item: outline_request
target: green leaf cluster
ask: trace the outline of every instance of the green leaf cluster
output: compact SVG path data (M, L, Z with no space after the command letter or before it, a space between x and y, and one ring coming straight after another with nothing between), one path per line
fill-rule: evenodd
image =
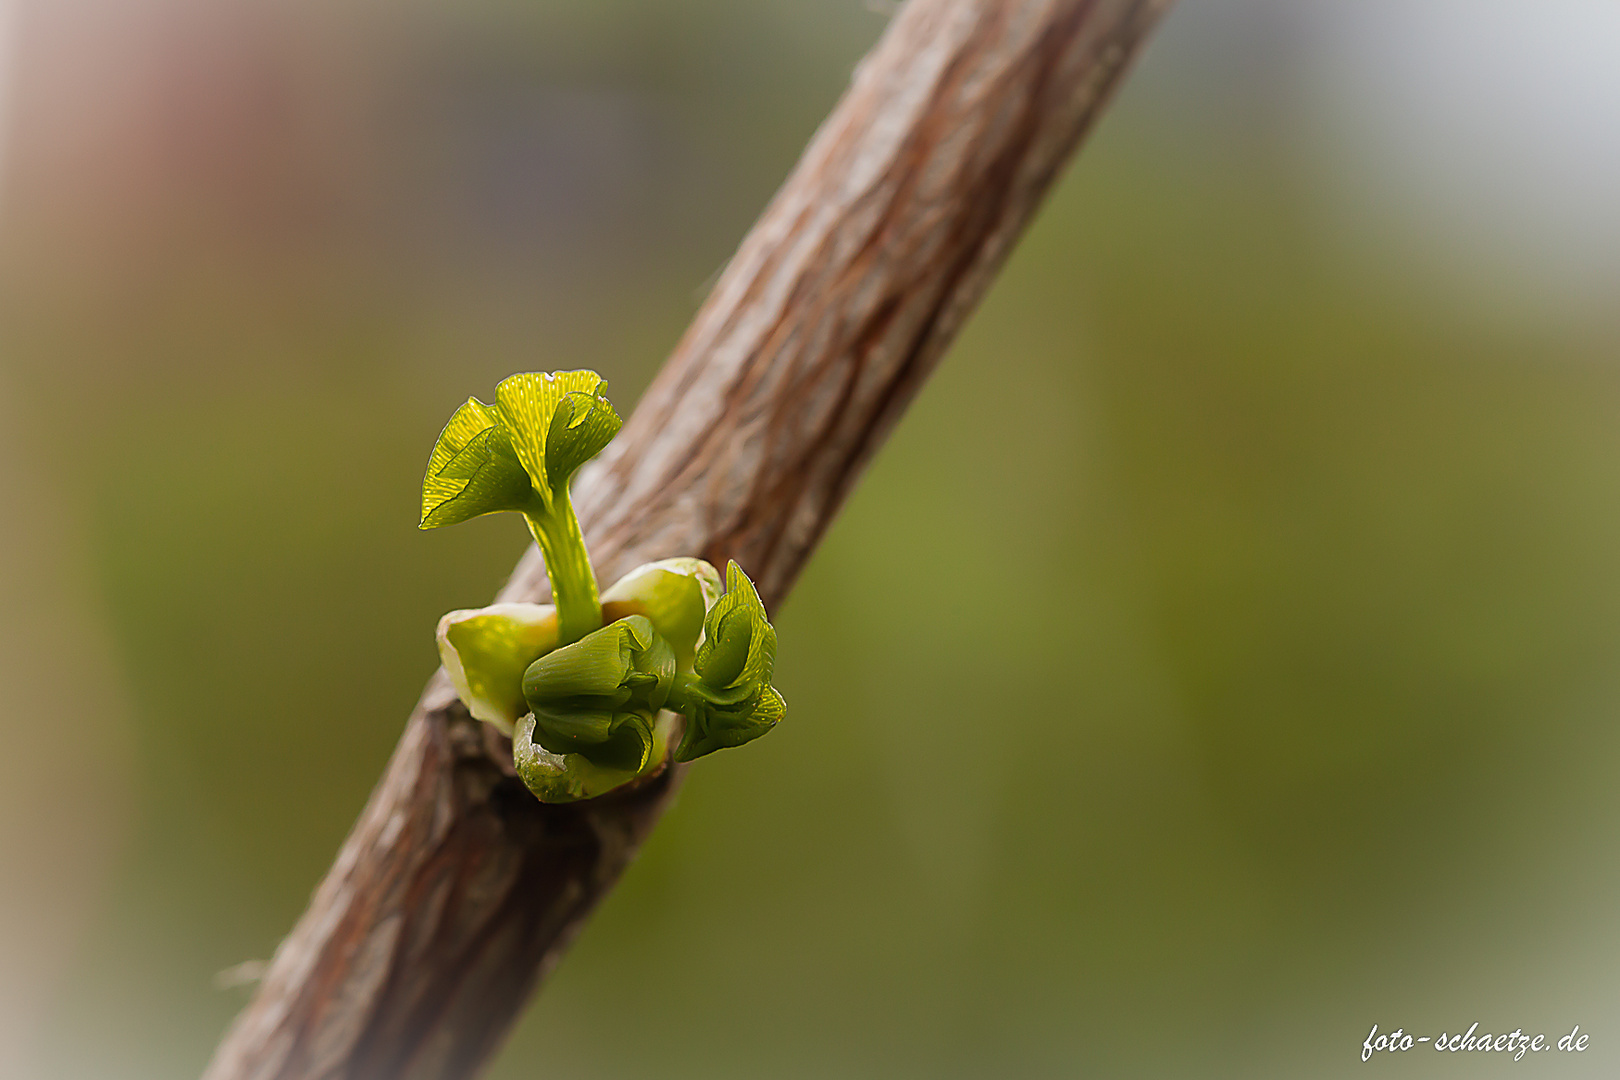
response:
M786 703L771 685L777 638L753 584L734 561L728 564L724 586L713 565L696 558L666 559L637 567L600 596L569 494L570 477L610 441L621 425L595 372L514 375L499 384L493 406L471 398L454 413L434 448L424 480L421 528L433 528L504 510L523 514L539 546L552 582L554 605L508 603L447 614L439 623L437 641L446 673L471 714L511 736L517 773L542 801L559 802L595 797L662 768L671 755L681 763L758 738L783 718Z
M534 661L523 674L522 691L535 717L533 739L554 754L580 753L597 765L639 773L648 764L653 744L653 716L665 705L676 674L675 652L644 615L632 615Z
M623 423L604 394L605 382L593 371L515 374L498 384L494 406L470 397L451 417L432 451L423 487L421 529L452 525L489 513L511 511L539 515L553 514L567 495L567 484L576 470L608 444Z

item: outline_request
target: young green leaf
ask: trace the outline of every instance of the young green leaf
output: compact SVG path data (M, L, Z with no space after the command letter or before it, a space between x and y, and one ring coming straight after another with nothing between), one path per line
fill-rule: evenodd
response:
M691 672L707 611L721 596L723 589L719 574L712 565L701 559L684 557L644 564L632 570L602 594L603 619L609 622L633 615L643 615L674 650L678 671Z
M455 412L435 444L424 481L422 529L454 524L483 514L506 510L550 512L575 471L609 443L622 423L603 392L606 383L592 371L517 374L497 385L495 406L471 398Z
M643 775L643 771L598 765L582 754L558 754L548 750L535 739L536 718L531 712L519 721L513 739L514 761L519 776L525 784L543 803L563 803L598 797L608 793ZM650 762L660 764L666 759L678 716L665 710L653 716L651 749L647 756Z
M674 756L676 762L689 762L718 750L740 746L766 734L784 718L786 710L785 698L773 687L767 686L737 702L728 702L721 694L705 700L701 689L695 690L681 710L687 719L685 732Z
M735 560L727 565L727 592L710 608L705 621L704 639L695 658L695 675L677 677L671 704L687 716L686 732L674 755L676 761L686 762L723 748L739 746L766 733L784 717L786 707L784 698L770 685L778 640L754 587Z
M549 512L561 492L565 497L568 481L581 465L601 451L620 429L621 421L603 392L606 383L593 371L567 371L548 374L534 373L513 375L497 385L495 410L517 456Z
M456 524L484 514L508 510L525 511L538 501L530 479L518 458L493 409L472 398L459 408L446 426L432 452L423 487L421 529Z
M554 606L523 603L502 603L481 609L452 611L440 620L436 634L442 664L462 701L475 718L491 724L504 733L512 736L516 722L528 709L522 690L523 673L536 659L556 648L559 624Z
M677 670L673 651L644 616L629 616L535 660L523 674L522 692L534 715L533 740L553 754L579 754L596 765L635 773L660 762L652 760L654 716L666 701Z
M706 683L717 687L750 683L770 684L777 645L776 633L768 621L764 607L753 584L734 559L727 566L727 591L708 612L705 625L706 638L696 658L696 670Z
M522 512L544 557L558 611L560 642L571 643L603 625L597 585L569 495L568 482L581 465L603 449L619 429L621 421L603 392L605 382L593 371L515 374L499 383L493 407L471 398L451 417L434 448L424 480L421 529L453 524L487 513L509 510Z

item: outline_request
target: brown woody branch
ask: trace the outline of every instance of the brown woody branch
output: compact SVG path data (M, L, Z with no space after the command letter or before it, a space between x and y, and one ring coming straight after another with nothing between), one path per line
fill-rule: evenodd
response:
M1168 0L910 0L857 71L851 87L750 234L617 440L578 479L576 501L599 576L610 581L640 562L680 554L739 560L755 577L768 606L780 603L865 465L969 315L1045 192L1101 110ZM667 804L684 770L675 767L632 791L574 805L541 805L513 775L509 743L469 718L440 674L430 682L374 794L304 916L277 952L256 996L231 1027L206 1073L206 1080L443 1080L472 1076L495 1050L525 1001L629 862ZM531 548L502 592L502 599L543 600L549 591L538 553Z

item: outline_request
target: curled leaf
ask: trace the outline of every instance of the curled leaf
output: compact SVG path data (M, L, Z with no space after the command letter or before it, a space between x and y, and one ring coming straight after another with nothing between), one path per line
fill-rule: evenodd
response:
M692 670L707 611L722 595L721 579L715 568L704 560L688 557L668 559L645 564L632 570L602 594L603 618L609 622L632 615L643 615L650 621L655 631L669 643L675 654L679 672Z
M559 754L548 750L535 739L536 717L531 713L520 719L513 737L514 761L518 774L525 784L543 803L563 803L598 797L624 785L651 770L630 770L597 764L582 754L573 753ZM655 763L662 763L667 755L674 727L679 721L675 714L665 711L654 715L652 726L652 744L648 759Z
M739 746L766 733L785 716L786 702L771 684L778 639L754 587L735 560L727 565L727 592L707 612L702 643L695 657L695 676L682 676L677 685L678 708L687 716L686 732L674 755L677 761L686 762L720 749Z
M503 603L480 609L449 612L440 620L436 634L441 660L461 700L475 718L493 725L507 735L513 734L515 723L528 709L522 690L523 673L535 660L556 647L559 626L553 606L522 603Z
M534 373L513 375L497 385L495 410L510 439L515 453L549 511L577 469L606 446L618 431L622 423L603 392L606 383L593 371L567 371L548 374Z
M629 616L535 660L527 669L522 680L523 695L534 715L533 740L554 755L579 754L597 766L635 773L661 762L653 758L654 716L667 700L677 669L672 649L644 616Z

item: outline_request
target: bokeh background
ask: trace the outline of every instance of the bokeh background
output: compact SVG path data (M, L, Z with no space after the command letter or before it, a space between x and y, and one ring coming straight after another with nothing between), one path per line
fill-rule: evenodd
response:
M495 1078L1615 1076L1620 1056L1620 17L1610 0L1181 0L980 312L857 491L778 619L789 721L760 744L701 763L672 813L542 993L490 1074ZM888 4L841 0L0 0L0 1075L28 1080L157 1080L195 1075L247 992L241 962L266 958L295 919L367 795L434 660L433 620L491 596L526 540L511 520L416 532L417 484L433 436L458 401L516 370L597 367L626 413L883 24ZM1369 1026L1430 1032L1487 1029L1592 1033L1586 1054L1479 1060L1424 1051L1362 1065Z

